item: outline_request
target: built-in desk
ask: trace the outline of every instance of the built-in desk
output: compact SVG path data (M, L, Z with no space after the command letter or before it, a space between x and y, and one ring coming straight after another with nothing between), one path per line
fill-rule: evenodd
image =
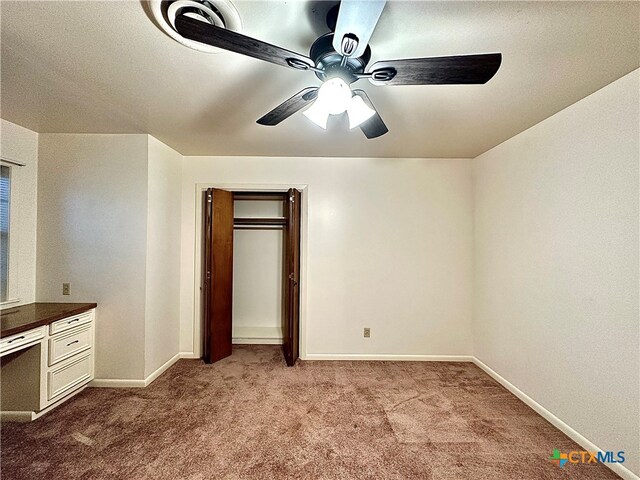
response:
M0 355L1 371L0 416L2 420L31 421L81 391L94 377L95 315L96 303L33 303L0 311Z

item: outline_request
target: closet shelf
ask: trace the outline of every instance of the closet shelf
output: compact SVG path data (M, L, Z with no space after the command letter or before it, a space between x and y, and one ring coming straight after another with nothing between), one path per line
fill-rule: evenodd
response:
M270 201L277 200L286 200L288 196L288 192L234 192L234 200Z

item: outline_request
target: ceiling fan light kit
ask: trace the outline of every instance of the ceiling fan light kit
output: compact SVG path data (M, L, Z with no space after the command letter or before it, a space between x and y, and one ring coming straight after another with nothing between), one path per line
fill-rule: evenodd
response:
M368 67L371 56L371 49L368 43L385 6L386 0L344 0L327 13L327 26L332 31L318 37L312 45L308 57L239 33L229 23L219 7L230 3L226 0L152 0L152 4L164 5L171 37L180 36L180 43L203 45L199 49L205 51L205 47L231 51L296 70L313 72L323 82L320 87L308 87L286 100L256 122L263 125L276 125L295 113L309 106L302 114L325 130L329 116L348 112L350 128L359 127L368 139L375 138L389 132L365 91L361 89L352 90L350 85L365 78L376 86L399 85L421 85L484 84L494 76L501 65L502 57L499 53L379 61Z
M340 115L346 111L349 118L350 129L357 127L376 113L373 109L366 105L362 98L358 95L353 93L345 81L338 77L334 77L325 81L319 89L317 94L317 98L310 107L303 112L306 117L322 128L326 130L329 115Z

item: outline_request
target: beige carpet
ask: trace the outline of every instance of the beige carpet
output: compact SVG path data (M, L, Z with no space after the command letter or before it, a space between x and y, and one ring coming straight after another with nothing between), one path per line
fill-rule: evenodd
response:
M580 448L476 367L468 363L360 362L304 362L287 369L277 346L244 346L235 348L232 357L210 366L194 360L181 360L146 389L87 389L64 405L31 424L4 424L1 433L1 479L190 479L414 479L453 480L602 479L618 478L602 465L567 465L562 469L548 461L554 447L564 452Z

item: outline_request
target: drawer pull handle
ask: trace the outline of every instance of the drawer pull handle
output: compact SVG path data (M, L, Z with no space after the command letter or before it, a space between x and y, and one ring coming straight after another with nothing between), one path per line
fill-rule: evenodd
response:
M67 324L70 324L78 321L81 319L75 319L68 321Z
M25 337L23 334L22 336L12 339L7 342L9 344L15 341L20 340L25 338Z
M79 340L74 340L76 341L73 341L69 343L66 345L67 347L79 342Z

